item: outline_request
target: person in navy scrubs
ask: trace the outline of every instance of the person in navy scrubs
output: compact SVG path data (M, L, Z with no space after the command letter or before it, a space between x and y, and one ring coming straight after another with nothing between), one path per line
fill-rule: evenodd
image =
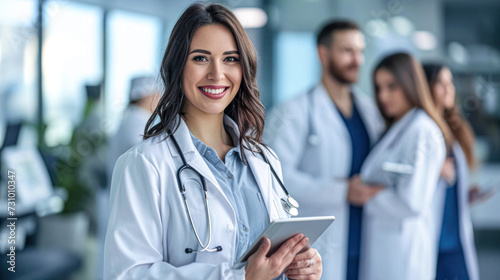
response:
M439 185L441 193L437 198L443 205L443 212L438 214L442 216L442 224L439 241L439 247L436 277L437 280L452 279L458 280L471 279L479 279L478 267L469 207L473 194L479 192L477 187L469 189L468 180L469 169L475 166L473 149L474 139L473 131L468 123L460 113L455 101L455 90L452 73L449 68L441 64L425 64L424 69L435 105L444 117L454 137L454 143L443 166Z

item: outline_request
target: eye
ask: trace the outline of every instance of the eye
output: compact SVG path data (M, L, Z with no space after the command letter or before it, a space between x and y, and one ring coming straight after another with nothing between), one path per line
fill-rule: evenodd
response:
M388 83L388 89L392 91L396 89L397 89L398 85L394 83L390 83L389 85Z
M441 87L445 86L445 83L443 81L439 80L437 80L436 83L437 86Z
M344 51L345 52L351 54L349 53L353 53L353 49L351 48L345 48Z
M228 57L224 59L224 61L233 62L238 62L239 60L239 58L235 57Z
M193 56L193 61L202 62L208 61L208 59L204 56L195 56L194 58Z

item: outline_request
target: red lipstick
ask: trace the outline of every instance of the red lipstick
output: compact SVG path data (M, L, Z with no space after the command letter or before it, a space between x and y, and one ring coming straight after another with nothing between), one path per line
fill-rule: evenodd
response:
M219 85L206 85L204 86L198 87L199 91L207 97L213 99L219 99L223 98L226 94L229 88L230 87Z

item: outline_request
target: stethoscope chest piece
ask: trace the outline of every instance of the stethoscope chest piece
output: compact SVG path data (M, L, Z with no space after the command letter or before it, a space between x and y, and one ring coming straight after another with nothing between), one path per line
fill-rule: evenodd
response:
M277 174L276 173L274 169L263 152L261 154L264 160L269 166L274 177L278 182L284 192L285 192L286 196L281 198L281 203L283 208L288 214L292 216L296 216L298 215L298 211L299 203L293 198L292 198Z
M200 247L200 249L186 248L185 251L186 254L206 252L218 252L222 251L222 246L217 246L211 249L210 247L212 239L211 220L208 199L208 192L205 180L201 174L188 164L178 143L173 134L169 130L169 134L182 160L183 164L177 171L177 181L181 195L184 201L185 207L193 232ZM181 176L184 171L193 172L197 175L203 188L208 232L208 239L206 245L202 242L195 226L187 199L186 193L186 189L182 181ZM285 197L281 198L282 207L286 212L292 216L297 216L299 204L296 200L292 198L281 181L273 168L263 153L260 149L257 152L261 153L265 161L269 166L274 176L282 188L286 195Z
M289 195L286 197L281 198L281 203L283 208L286 212L292 216L297 216L298 214L298 209L299 205L297 201Z

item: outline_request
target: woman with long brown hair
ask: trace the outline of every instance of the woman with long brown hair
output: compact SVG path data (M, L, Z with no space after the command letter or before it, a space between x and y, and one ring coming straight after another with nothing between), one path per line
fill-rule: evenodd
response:
M464 280L469 279L479 279L479 273L472 226L469 208L469 199L468 170L476 165L473 151L474 137L473 131L468 123L461 115L455 101L455 88L453 82L453 76L449 68L441 64L424 64L424 69L433 99L439 112L444 118L454 138L454 143L442 169L437 200L441 202L442 208L437 212L438 218L442 219L440 233L436 278L437 280L452 279Z
M289 209L282 206L280 199L287 196L280 185L281 170L279 162L272 151L261 144L265 112L256 83L257 62L254 48L244 29L231 11L220 5L192 4L181 16L174 27L162 61L161 74L164 90L158 106L146 125L144 140L121 156L116 163L111 184L109 223L105 248L104 279L268 279L287 276L296 279L319 279L322 273L321 258L312 247L299 254L309 240L300 233L286 241L274 254L266 257L271 245L267 238L263 239L257 252L250 257L246 266L235 268L234 264L271 221L289 216Z
M437 236L434 199L441 167L446 157L446 143L450 142L449 129L435 107L427 85L422 67L411 55L404 53L397 53L386 57L375 67L373 79L377 104L387 126L386 132L372 150L366 159L361 170L361 179L364 183L384 185L385 189L381 191L365 204L363 220L363 234L361 242L360 279L414 280L434 279L437 247Z

